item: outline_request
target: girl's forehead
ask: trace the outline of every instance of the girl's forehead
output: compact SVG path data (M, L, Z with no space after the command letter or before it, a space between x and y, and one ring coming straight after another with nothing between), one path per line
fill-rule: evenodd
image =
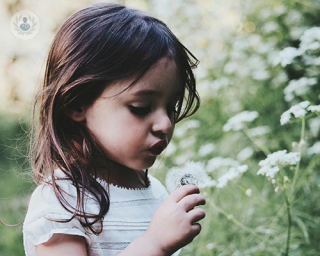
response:
M102 95L110 97L119 95L123 94L127 95L128 94L135 96L146 96L154 94L159 93L165 92L171 94L178 94L183 91L177 66L175 61L171 58L162 58L154 65L140 78L135 82L136 77L126 78L122 79L111 84L107 86Z

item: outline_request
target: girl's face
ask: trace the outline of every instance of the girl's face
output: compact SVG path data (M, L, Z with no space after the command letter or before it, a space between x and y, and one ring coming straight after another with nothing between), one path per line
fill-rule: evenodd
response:
M132 79L124 79L107 86L100 97L89 107L84 109L84 117L86 125L90 132L101 146L109 159L131 169L138 170L149 168L171 140L174 128L174 114L175 106L181 94L181 89L176 63L171 58L163 58L132 86L125 90L132 81Z

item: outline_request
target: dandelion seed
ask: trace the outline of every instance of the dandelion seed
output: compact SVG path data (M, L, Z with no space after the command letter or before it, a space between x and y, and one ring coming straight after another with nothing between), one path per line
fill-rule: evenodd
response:
M228 131L232 130L234 131L238 131L244 128L245 127L245 123L251 122L256 119L259 115L258 112L254 111L244 111L230 118L227 122L223 127L223 131L227 132Z
M304 117L307 113L307 109L310 105L310 102L308 101L303 101L293 106L288 110L284 112L281 116L280 121L281 125L283 125L289 122L290 121L292 116L296 117L294 118L299 118Z
M204 167L202 163L189 161L185 163L182 167L175 167L169 170L169 171L166 177L166 185L169 191L171 192L182 185L193 184L199 187L199 188L203 188L214 183L211 179L206 173L204 169Z
M275 176L279 171L281 166L282 167L288 165L296 165L300 160L300 154L297 152L287 153L286 149L281 151L278 151L268 155L266 159L259 162L259 166L261 166L261 167L257 173L259 175L264 175L272 180L273 180Z

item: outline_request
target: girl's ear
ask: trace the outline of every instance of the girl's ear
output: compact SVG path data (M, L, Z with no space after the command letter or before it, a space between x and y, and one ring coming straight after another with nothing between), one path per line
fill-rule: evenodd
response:
M85 108L83 107L76 107L74 108L69 108L65 110L66 115L72 119L72 120L77 122L81 122L85 121L86 118L85 113Z

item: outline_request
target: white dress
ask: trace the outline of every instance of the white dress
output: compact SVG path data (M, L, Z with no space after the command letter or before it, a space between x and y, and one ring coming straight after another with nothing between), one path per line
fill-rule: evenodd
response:
M64 223L52 221L52 219L67 219L73 215L63 208L57 199L51 187L47 185L40 185L36 188L31 197L27 214L23 226L23 237L25 252L27 256L35 256L35 246L45 242L49 240L53 234L61 234L78 235L84 237L88 245L90 256L113 256L118 254L128 246L132 241L143 233L147 228L155 211L159 206L168 196L168 192L160 182L149 174L150 185L146 188L140 189L129 189L119 187L109 184L110 208L103 221L103 231L97 236L88 230L84 229L77 218L72 219L70 222ZM75 205L76 190L70 181L63 180L58 182L61 187L66 191L68 195L67 200L71 205ZM98 204L88 195L85 202L86 212L94 213L98 213ZM106 188L107 182L98 179L99 182ZM58 171L58 175L62 175L62 171Z

